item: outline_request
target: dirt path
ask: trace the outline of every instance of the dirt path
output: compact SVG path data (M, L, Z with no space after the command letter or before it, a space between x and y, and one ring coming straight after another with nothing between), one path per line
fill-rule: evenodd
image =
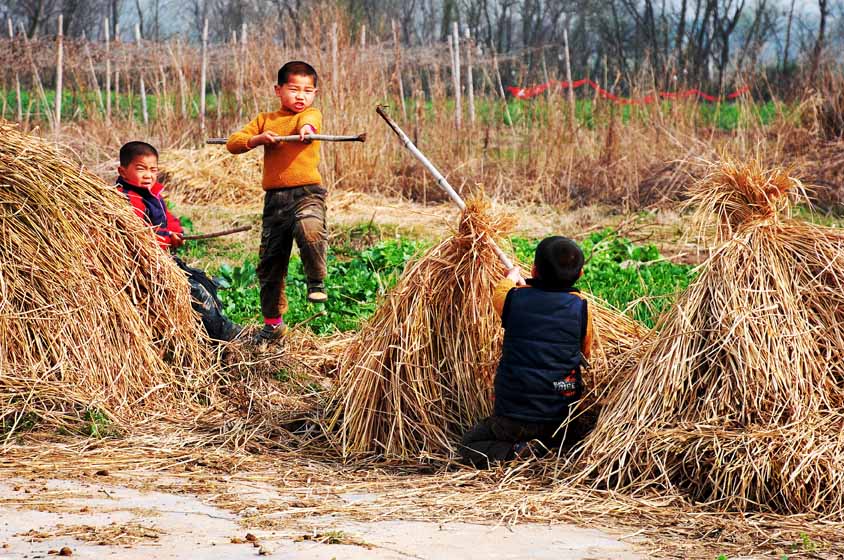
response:
M316 515L298 519L283 530L266 530L250 526L250 510L232 512L210 505L197 495L142 491L118 485L84 481L11 479L0 484L0 558L50 558L67 546L75 558L166 559L174 558L235 559L269 556L298 559L428 559L451 558L488 560L518 558L586 560L604 559L629 560L643 558L629 545L599 530L584 529L564 524L524 524L508 527L459 522L445 523L393 520L362 522L338 516ZM284 499L272 487L249 485L238 490L260 500ZM372 500L372 494L342 495L349 503Z

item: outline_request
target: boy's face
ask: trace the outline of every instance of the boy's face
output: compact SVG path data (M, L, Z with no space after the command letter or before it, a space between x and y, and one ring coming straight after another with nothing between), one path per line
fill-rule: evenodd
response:
M158 158L152 154L136 156L126 167L118 166L118 174L126 181L134 185L149 189L154 185L157 179L158 169Z
M317 91L311 76L299 75L294 74L289 76L287 82L282 85L274 85L275 94L279 99L283 107L295 113L299 113L310 107L313 104Z

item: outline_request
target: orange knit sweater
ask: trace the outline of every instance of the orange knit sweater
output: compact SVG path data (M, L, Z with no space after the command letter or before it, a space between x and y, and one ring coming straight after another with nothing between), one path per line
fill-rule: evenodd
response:
M264 145L264 165L262 185L264 190L270 190L316 184L320 184L322 180L318 168L320 157L318 140L308 144L297 142L281 142L276 145ZM250 150L247 143L251 137L269 130L282 136L298 134L301 127L307 124L311 124L318 133L321 129L322 115L318 109L311 107L298 114L282 107L279 111L268 113L261 113L241 130L231 135L227 143L227 149L234 154L241 154Z

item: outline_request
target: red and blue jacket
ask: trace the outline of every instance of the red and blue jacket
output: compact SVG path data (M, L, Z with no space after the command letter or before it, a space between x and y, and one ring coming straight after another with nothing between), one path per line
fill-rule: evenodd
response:
M138 216L153 227L159 244L163 249L168 250L171 246L171 234L183 235L183 229L179 220L169 212L166 203L161 195L164 186L157 182L149 189L132 184L119 177L116 184L117 189L126 196Z

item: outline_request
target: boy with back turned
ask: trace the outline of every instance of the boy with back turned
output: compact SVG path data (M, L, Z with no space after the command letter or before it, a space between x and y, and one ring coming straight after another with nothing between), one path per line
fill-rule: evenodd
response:
M583 390L581 368L589 357L592 338L591 320L586 301L574 285L582 274L584 255L575 242L564 237L554 236L542 240L536 248L531 278L525 281L516 267L496 286L493 296L493 304L505 330L502 352L494 380L495 400L493 415L484 419L463 436L461 454L465 461L479 467L521 456L534 449L530 442L537 439L546 449L562 444L561 424L569 417L570 407L581 397Z
M308 285L308 301L323 302L327 300L325 289L327 238L325 219L325 190L321 185L321 177L317 168L320 160L319 142L307 140L308 135L319 133L322 125L322 113L312 106L317 93L317 73L308 63L292 60L279 69L274 92L280 103L279 111L260 114L241 130L231 135L226 148L233 154L244 153L259 146L264 146L264 165L262 185L265 192L257 273L260 284L260 303L265 326L256 334L256 343L266 342L280 338L285 331L283 316L287 309L285 283L294 238L298 246ZM280 137L298 134L300 142L282 142Z

